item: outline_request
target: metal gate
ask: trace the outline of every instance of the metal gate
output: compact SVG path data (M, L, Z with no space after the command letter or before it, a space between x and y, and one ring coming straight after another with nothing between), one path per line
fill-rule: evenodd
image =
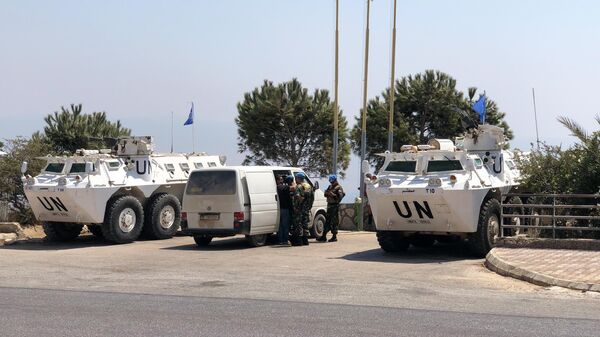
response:
M521 230L525 230L528 236L546 236L551 230L552 238L557 238L557 231L580 231L584 232L595 231L600 231L600 194L526 194L510 193L502 195L501 212L501 236L512 236L519 234Z

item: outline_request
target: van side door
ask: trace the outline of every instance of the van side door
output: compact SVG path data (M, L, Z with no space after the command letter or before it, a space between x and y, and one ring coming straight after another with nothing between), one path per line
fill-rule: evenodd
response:
M269 233L273 233L277 231L278 217L278 206L276 184L272 171L264 172L246 172L246 179L250 201L250 235Z

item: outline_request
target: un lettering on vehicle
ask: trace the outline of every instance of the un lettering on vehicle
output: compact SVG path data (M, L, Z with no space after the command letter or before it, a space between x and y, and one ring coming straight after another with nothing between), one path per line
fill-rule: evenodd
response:
M419 202L417 201L409 201L405 200L399 203L398 201L393 201L394 208L399 216L406 219L408 223L419 224L430 224L432 219L434 219L434 215L428 202L426 201Z
M38 197L37 198L43 208L47 210L51 215L55 216L59 216L68 217L69 215L68 213L69 211L62 200L58 197Z

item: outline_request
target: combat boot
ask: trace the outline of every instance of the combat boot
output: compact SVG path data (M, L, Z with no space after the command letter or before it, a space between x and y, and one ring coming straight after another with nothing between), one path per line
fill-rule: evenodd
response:
M337 235L335 234L327 241L330 242L337 242Z
M290 241L292 246L300 246L302 245L302 241L301 241L300 237L296 236L292 236Z
M307 236L303 236L302 239L302 245L309 245L308 237Z
M316 241L321 242L326 242L327 240L326 236L324 233L323 235L317 238Z

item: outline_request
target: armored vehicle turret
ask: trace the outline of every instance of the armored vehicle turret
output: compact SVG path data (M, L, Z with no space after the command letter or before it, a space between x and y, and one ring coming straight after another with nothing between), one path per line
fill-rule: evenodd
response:
M520 174L515 165L513 153L503 149L506 144L503 129L492 125L480 125L464 133L464 137L457 138L455 143L447 139L432 139L427 145L404 145L400 153L381 153L385 160L377 175L365 180L367 194L377 231L377 238L382 249L389 252L403 251L411 244L418 246L430 245L437 241L445 241L453 237L467 238L472 249L478 255L485 255L493 246L500 233L500 203L502 195L517 187ZM516 203L521 201L510 201Z
M85 224L94 235L102 236L110 242L123 243L134 241L142 234L148 238L163 239L172 237L179 228L181 215L181 202L185 185L191 170L203 167L216 167L224 165L225 157L207 155L203 153L184 154L180 153L159 154L154 152L152 137L121 137L114 148L105 150L78 150L73 156L49 156L40 158L48 162L37 177L23 177L23 181L25 194L37 219L43 222L43 227L48 239L62 241L72 239L79 235Z

